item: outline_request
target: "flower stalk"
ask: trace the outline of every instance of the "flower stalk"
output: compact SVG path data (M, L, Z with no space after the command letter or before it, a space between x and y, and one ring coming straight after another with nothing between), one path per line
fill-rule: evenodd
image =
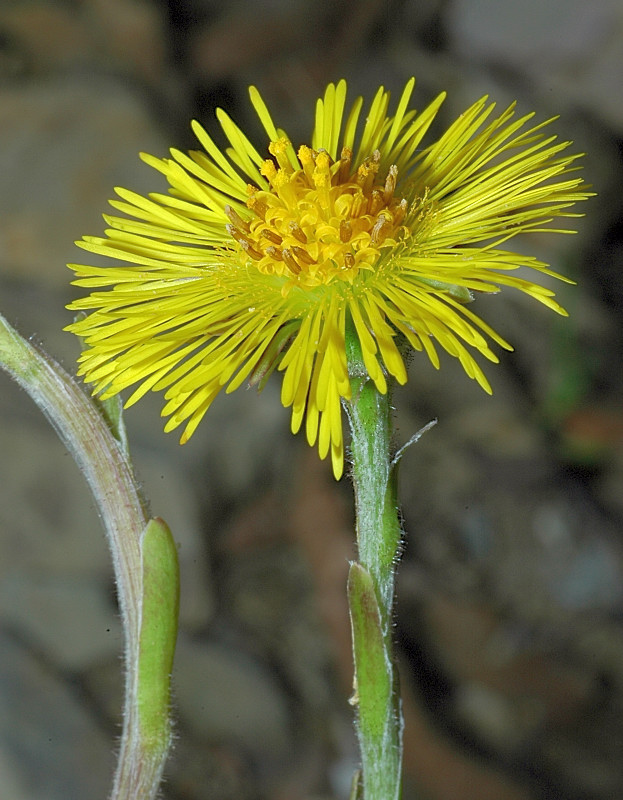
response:
M94 495L105 527L112 557L125 640L126 679L122 739L111 800L151 800L156 797L171 737L169 712L170 678L176 637L179 588L177 553L170 531L162 520L149 518L134 478L127 451L118 400L103 410L87 397L78 385L56 362L26 341L0 315L0 365L30 396L48 418L83 473Z
M401 539L396 496L395 464L391 459L391 435L390 392L381 393L367 375L356 331L347 329L346 344L353 399L345 405L351 429L352 476L355 496L358 561L351 563L348 580L348 596L352 631L355 671L353 704L357 706L357 728L362 764L363 797L367 800L398 800L401 792L402 740L403 724L398 687L398 678L393 655L392 620L396 565Z

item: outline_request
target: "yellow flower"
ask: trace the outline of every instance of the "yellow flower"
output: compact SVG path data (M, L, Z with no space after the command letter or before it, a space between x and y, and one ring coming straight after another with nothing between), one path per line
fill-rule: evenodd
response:
M424 147L421 143L444 98L443 93L420 113L409 109L414 80L408 81L393 116L388 116L389 94L380 87L361 125L362 97L346 111L346 83L330 84L317 104L311 143L295 149L287 135L275 125L258 91L251 86L250 99L268 136L268 158L258 152L222 109L215 112L230 145L223 153L196 121L192 128L204 149L187 154L171 149L171 159L142 155L144 161L167 176L170 192L146 197L121 188L110 204L127 217L107 216L106 238L88 237L77 243L87 251L116 259L121 265L104 267L70 265L78 277L74 284L91 289L106 287L72 303L69 308L93 313L67 327L86 341L79 372L106 398L138 383L126 405L131 405L149 390L165 392L165 432L185 423L181 441L186 442L222 388L231 393L245 381L262 384L275 367L283 373L281 402L292 409L292 431L297 432L304 422L309 445L317 443L322 459L330 452L336 479L343 471L341 400L351 398L344 336L347 323L357 332L369 377L383 394L390 376L403 385L408 377L402 353L406 346L425 352L435 368L440 366L435 343L459 359L466 373L490 393L490 386L468 347L497 363L486 337L509 350L511 346L465 306L474 291L491 293L503 286L516 287L563 315L550 290L508 273L522 266L554 276L541 261L502 249L503 244L518 233L541 231L556 217L579 216L566 210L589 194L575 171L576 156L565 153L569 144L544 131L551 120L535 125L530 114L516 119L513 105L497 115L485 97L466 110L437 141Z

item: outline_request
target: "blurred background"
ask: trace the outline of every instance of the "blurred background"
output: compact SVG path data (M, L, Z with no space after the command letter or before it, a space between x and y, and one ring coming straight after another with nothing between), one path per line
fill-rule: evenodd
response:
M400 571L396 627L405 709L405 800L612 800L623 796L623 373L621 369L623 293L623 7L619 0L323 0L169 0L2 0L0 15L0 308L10 321L73 371L79 345L63 328L72 318L63 306L75 295L65 263L83 259L73 240L103 231L102 214L116 184L144 192L164 189L159 175L137 159L139 150L165 156L169 147L194 147L189 121L197 117L222 143L213 108L224 107L263 150L266 143L248 102L247 85L254 83L296 145L309 141L315 99L328 81L347 77L351 99L382 84L397 94L412 74L418 78L414 104L420 109L444 88L450 93L439 119L440 129L484 93L544 119L559 114L554 130L586 153L584 173L599 195L584 205L577 237L534 235L515 244L578 281L555 287L571 318L559 318L518 293L478 299L473 308L516 347L487 371L495 392L490 399L448 358L437 373L421 355L412 360L409 383L395 398L398 445L435 416L440 423L404 456L400 473L406 542ZM357 757L348 698L352 677L344 583L353 548L351 488L347 479L338 484L301 437L292 437L275 377L262 395L243 390L218 400L188 446L162 433L160 396L148 398L126 413L132 452L153 511L168 520L179 543L182 572L181 626L175 675L176 741L161 796L173 800L345 800ZM0 374L0 795L15 800L72 800L107 797L119 724L122 643L109 556L94 506L75 466L30 400Z

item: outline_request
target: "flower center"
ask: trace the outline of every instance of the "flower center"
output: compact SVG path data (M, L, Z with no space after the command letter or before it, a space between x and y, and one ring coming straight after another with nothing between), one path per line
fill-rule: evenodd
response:
M407 200L394 197L398 168L390 166L384 181L377 179L381 156L377 149L351 174L352 151L347 147L342 150L340 160L333 162L326 150L317 152L304 145L299 148L297 166L293 167L287 154L290 144L286 138L270 143L269 152L276 158L264 161L260 170L269 182L270 190L261 190L249 185L247 206L254 213L251 219L244 221L230 205L224 208L230 220L226 229L262 273L288 278L284 290L296 285L306 288L327 284L336 279L352 282L360 270L373 270L383 248L395 245L407 210Z

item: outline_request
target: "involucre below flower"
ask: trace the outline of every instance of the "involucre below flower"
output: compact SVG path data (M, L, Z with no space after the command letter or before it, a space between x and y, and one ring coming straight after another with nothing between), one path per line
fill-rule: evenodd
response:
M171 149L171 159L142 155L144 161L167 176L170 193L142 196L118 187L112 206L126 216L106 216L106 238L86 237L77 244L86 250L115 259L122 265L103 267L70 265L77 275L76 285L96 290L68 307L92 313L67 327L86 342L79 372L106 398L137 384L126 405L132 405L149 390L165 392L166 432L184 424L181 442L187 441L222 388L231 393L245 381L262 385L274 367L283 373L281 401L292 410L293 433L305 423L306 438L324 458L330 451L335 477L343 471L341 400L351 397L345 345L345 326L352 325L360 342L367 372L379 391L386 393L388 376L404 385L408 377L402 353L409 347L425 353L435 367L440 367L436 344L460 361L466 373L490 393L490 386L472 352L498 362L489 340L509 350L510 346L466 306L474 291L491 293L503 286L515 287L563 315L550 290L508 273L523 266L562 279L534 257L513 254L502 246L517 233L557 230L546 226L555 218L577 216L567 209L589 195L565 143L548 133L549 121L534 125L532 113L516 119L514 105L497 114L485 97L466 110L435 143L422 142L444 98L443 93L420 113L409 109L414 79L407 83L393 116L388 116L389 94L380 87L361 125L362 97L346 111L346 83L330 84L317 104L311 143L295 149L285 132L276 127L257 89L250 88L251 101L268 136L268 158L258 152L223 110L215 112L230 146L223 152L196 121L192 127L203 149L186 154Z

